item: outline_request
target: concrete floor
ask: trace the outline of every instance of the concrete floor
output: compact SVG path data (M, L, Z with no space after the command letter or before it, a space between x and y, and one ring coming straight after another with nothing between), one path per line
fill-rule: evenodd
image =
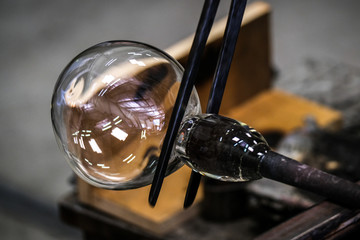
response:
M41 0L21 1L1 0L0 6L0 133L2 137L0 144L1 159L0 178L0 239L80 239L79 233L61 224L56 216L56 201L71 188L67 181L71 172L57 146L52 131L50 117L50 100L53 87L61 70L76 54L90 46L103 41L117 39L126 39L146 42L163 49L193 32L195 30L203 1L168 1L164 0L148 1L69 1L47 1ZM272 35L274 64L283 78L294 71L301 62L307 57L334 59L360 68L360 1L324 1L278 1L268 1L273 7ZM218 17L226 15L229 4L228 0L222 1L218 13Z

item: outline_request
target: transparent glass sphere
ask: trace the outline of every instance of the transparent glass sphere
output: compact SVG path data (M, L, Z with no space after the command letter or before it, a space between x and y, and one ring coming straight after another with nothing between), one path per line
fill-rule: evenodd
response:
M74 171L87 182L98 187L113 189L126 189L140 187L151 183L160 153L162 144L177 95L183 73L183 69L179 63L168 55L160 50L145 44L127 41L113 41L98 44L86 50L73 59L62 72L55 86L51 106L51 114L54 131L57 141ZM184 116L187 117L201 112L199 100L197 93L194 89ZM183 165L173 156L169 163L167 175Z

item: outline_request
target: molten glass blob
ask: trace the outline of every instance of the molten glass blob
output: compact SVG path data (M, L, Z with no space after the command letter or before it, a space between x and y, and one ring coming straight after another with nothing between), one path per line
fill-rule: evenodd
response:
M180 64L163 52L148 45L134 42L122 41L114 41L99 44L88 49L80 54L68 64L61 74L57 82L53 93L51 114L54 131L59 145L73 170L87 182L98 187L113 189L126 189L140 187L151 183L161 149L163 139L165 135L181 81L183 70ZM196 91L194 90L184 117L201 113L200 104ZM180 161L172 157L169 163L167 175L183 165Z

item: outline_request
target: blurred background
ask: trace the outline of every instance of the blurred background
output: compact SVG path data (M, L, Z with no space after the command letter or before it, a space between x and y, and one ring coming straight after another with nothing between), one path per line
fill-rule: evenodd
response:
M203 2L187 0L183 1L168 0L138 1L99 1L91 0L69 1L48 1L40 0L20 1L0 0L0 138L0 239L81 239L81 234L76 230L62 224L57 215L57 200L72 189L69 180L72 173L57 146L52 131L50 116L50 102L53 88L58 76L67 63L80 52L92 45L103 41L119 39L141 41L164 49L194 32L196 28ZM357 87L360 82L360 1L337 1L333 0L309 1L274 1L267 1L273 9L271 30L273 63L276 73L275 85L296 93L300 91L296 84L299 79L309 78L309 67L320 71L328 66L341 66L342 71L335 76L327 73L341 82L343 76L351 76ZM229 8L230 0L221 1L218 13L218 18L225 16Z

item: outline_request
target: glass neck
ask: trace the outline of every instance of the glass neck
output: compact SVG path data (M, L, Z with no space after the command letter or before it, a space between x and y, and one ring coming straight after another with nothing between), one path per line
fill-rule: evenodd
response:
M202 114L187 119L183 122L179 132L175 147L176 155L182 159L188 165L193 169L206 176L224 181L235 181L239 182L258 179L262 177L258 171L260 162L265 154L269 151L269 147L262 135L252 128L245 124L232 119L213 114Z

